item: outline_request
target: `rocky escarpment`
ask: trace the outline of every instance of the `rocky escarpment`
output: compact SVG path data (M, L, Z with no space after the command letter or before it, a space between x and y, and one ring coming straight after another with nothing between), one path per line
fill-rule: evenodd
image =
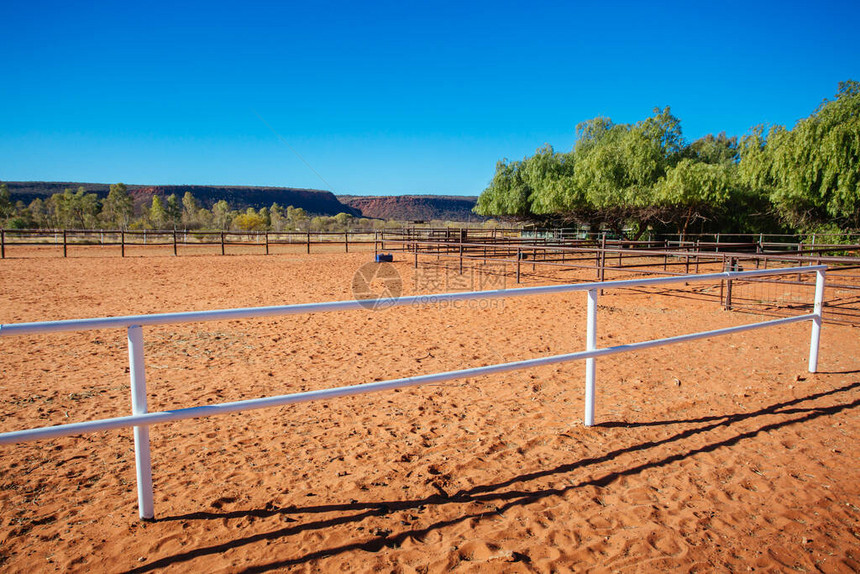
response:
M449 221L481 221L485 219L472 212L477 200L475 196L438 196L416 195L386 196L354 196L340 195L337 199L353 208L361 211L363 217L398 220L403 221L430 221L434 220Z
M174 194L181 198L187 192L191 192L202 205L209 208L216 202L223 199L229 202L232 208L236 209L269 207L275 202L283 207L290 206L304 209L311 214L324 215L334 215L343 212L356 216L361 215L357 210L339 201L333 193L321 190L278 187L222 186L183 185L127 185L128 191L135 199L136 204L150 203L152 195L167 196ZM13 201L21 200L26 204L37 198L45 199L68 188L75 190L82 186L87 192L95 193L102 198L106 198L109 191L110 184L70 182L7 182Z

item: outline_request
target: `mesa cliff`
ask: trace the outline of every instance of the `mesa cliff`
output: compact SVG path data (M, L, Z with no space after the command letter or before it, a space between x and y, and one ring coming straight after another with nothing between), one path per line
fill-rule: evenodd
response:
M484 221L483 217L476 215L472 211L477 201L477 197L471 196L440 196L418 195L383 196L361 196L339 195L338 199L347 205L360 211L364 217L408 221L430 221L434 220L449 221Z

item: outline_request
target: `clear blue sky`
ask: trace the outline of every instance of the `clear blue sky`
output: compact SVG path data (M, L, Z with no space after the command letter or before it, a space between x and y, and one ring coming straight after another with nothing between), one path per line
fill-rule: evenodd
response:
M759 122L792 125L835 94L839 80L860 79L860 2L569 2L529 4L525 2L269 2L35 2L0 3L3 49L0 58L0 180L88 181L110 183L269 185L320 188L344 194L479 194L491 178L498 158L521 159L546 142L565 152L572 147L578 122L600 115L633 123L649 115L655 106L671 105L689 140L721 131L740 136Z

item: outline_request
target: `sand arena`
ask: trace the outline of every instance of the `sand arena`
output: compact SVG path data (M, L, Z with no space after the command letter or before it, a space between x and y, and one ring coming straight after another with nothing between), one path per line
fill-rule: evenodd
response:
M8 572L60 571L144 572L153 571L517 571L790 570L848 572L860 569L860 473L854 448L860 435L860 337L855 327L824 325L818 375L806 374L810 325L804 323L597 360L597 427L583 428L583 362L417 388L151 427L156 522L138 522L131 430L111 431L8 447L0 450L0 567ZM585 294L506 299L502 305L407 308L154 327L145 330L149 409L153 411L374 381L584 349ZM73 258L6 259L0 265L0 323L326 301L351 298L352 275L370 256L366 253L167 257L94 258L82 253ZM0 347L1 431L130 414L127 348L123 329L2 339ZM600 298L599 347L759 321L749 314L725 312L711 302L653 292L609 291ZM423 285L408 262L397 262L405 294L420 293Z

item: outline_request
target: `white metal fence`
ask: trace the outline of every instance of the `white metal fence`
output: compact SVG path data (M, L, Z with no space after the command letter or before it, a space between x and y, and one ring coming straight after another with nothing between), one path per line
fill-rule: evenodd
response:
M19 335L115 328L127 328L131 385L132 415L10 432L0 434L0 445L13 444L127 427L134 427L139 514L142 519L152 519L154 515L149 429L152 424L340 397L512 371L584 359L586 364L584 425L594 425L595 399L595 361L598 357L802 321L812 321L812 328L808 369L814 373L817 369L826 265L790 268L627 280L500 290L401 297L386 302L385 307L414 306L470 300L479 300L582 291L587 292L587 326L585 351L536 358L506 363L349 386L158 412L148 412L143 349L143 326L219 320L230 320L335 311L368 309L367 301L343 301L309 304L72 320L0 325L0 338ZM598 349L596 345L596 328L598 292L604 289L651 286L683 282L703 282L741 279L791 273L817 273L813 313L727 328Z

